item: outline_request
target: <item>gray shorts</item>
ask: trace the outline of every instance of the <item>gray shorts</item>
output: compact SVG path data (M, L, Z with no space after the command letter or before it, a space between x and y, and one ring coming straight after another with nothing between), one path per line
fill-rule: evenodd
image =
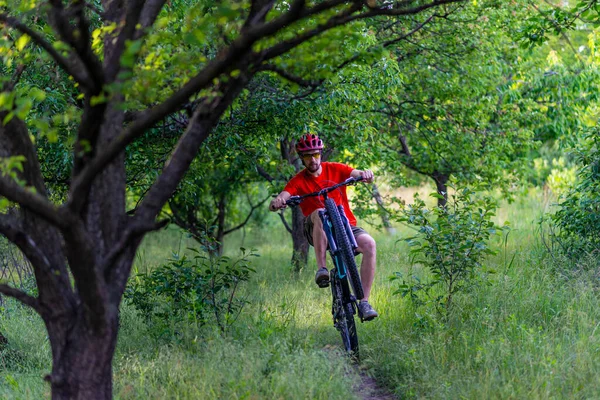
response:
M305 217L304 222L304 235L308 241L311 246L315 246L313 244L313 239L312 234L314 225L312 220L309 215L308 217ZM351 228L355 238L359 236L367 233L365 230L359 227L355 226L351 226Z

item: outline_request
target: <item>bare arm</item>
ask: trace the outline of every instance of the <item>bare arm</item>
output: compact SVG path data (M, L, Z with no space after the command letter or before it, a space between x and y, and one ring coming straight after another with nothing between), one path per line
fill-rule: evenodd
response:
M366 183L370 183L373 182L374 176L373 172L370 170L361 170L355 169L351 172L350 176L354 178L363 177L363 181Z
M269 206L270 211L276 211L278 210L286 207L286 201L291 197L290 193L284 190L277 197L272 200Z

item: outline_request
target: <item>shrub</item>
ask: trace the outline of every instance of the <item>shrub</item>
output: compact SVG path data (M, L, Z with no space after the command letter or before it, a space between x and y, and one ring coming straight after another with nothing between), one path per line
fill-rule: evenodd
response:
M489 197L476 197L471 189L464 189L451 196L447 207L427 208L425 203L416 193L414 204L405 206L402 211L401 221L408 223L417 229L417 235L406 240L411 247L412 260L425 266L431 274L430 280L424 282L415 276L405 279L399 272L392 279L400 279L400 285L395 293L409 297L419 304L432 302L439 311L450 309L454 294L469 287L472 283L473 279L482 268L483 261L486 256L494 253L488 246L489 237L501 231L492 220L497 204Z
M125 294L126 301L133 305L148 321L159 325L165 330L174 322L185 322L203 325L212 321L224 332L234 323L247 301L240 297L240 285L249 280L251 273L256 271L251 267L250 258L258 256L255 251L241 248L241 254L236 260L225 256L211 257L204 253L194 249L188 249L196 254L191 258L175 254L174 258L149 273L136 275L131 280Z
M577 160L581 166L578 171L578 183L568 193L559 205L559 209L551 218L556 228L553 239L559 242L561 248L565 254L571 257L578 257L596 251L600 248L600 137L596 131L586 137L579 147Z

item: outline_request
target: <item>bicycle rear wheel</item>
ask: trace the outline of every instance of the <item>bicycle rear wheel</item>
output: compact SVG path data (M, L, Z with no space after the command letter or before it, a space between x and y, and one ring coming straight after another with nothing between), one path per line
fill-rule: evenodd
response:
M334 325L339 332L340 332L345 350L355 359L359 360L359 351L358 338L354 316L354 310L351 302L344 304L344 297L343 293L342 282L334 276L335 271L332 271L332 282L333 306L332 311L333 315Z
M349 280L351 284L354 293L358 300L363 299L364 295L363 289L355 259L353 249L345 230L343 222L335 203L330 197L325 202L325 207L332 222L336 243L340 250L350 278Z

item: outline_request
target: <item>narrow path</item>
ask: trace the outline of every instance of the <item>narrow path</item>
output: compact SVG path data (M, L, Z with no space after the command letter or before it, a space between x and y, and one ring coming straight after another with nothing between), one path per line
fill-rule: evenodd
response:
M362 372L360 374L361 382L357 389L357 393L361 399L366 400L395 400L396 398L392 393L378 385L375 379L369 376L366 373Z
M360 370L362 368L358 366L358 374L360 378L360 381L355 389L355 391L359 398L365 400L396 400L395 395L388 390L380 386L375 379L371 377L365 372ZM328 345L323 348L323 351L328 352L339 351L339 349L332 345Z

